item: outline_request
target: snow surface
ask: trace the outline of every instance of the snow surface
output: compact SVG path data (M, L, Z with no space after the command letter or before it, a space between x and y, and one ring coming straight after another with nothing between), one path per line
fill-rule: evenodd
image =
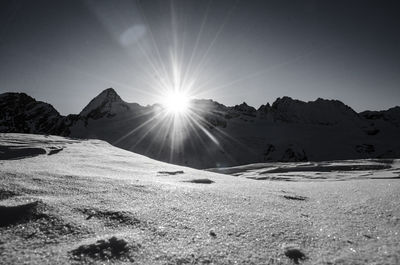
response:
M320 180L329 181L357 179L400 179L400 160L390 159L363 159L359 160L349 160L335 161L315 162L271 163L264 163L252 164L241 166L222 168L212 168L207 171L219 173L228 174L259 180L263 180L267 179L272 180L299 181L316 181Z
M0 263L5 264L183 264L293 264L298 256L300 264L398 264L400 260L399 243L400 223L399 160L378 160L338 161L323 163L306 163L262 164L243 166L227 172L256 177L274 174L276 180L258 180L203 171L163 163L120 149L100 140L79 140L54 136L19 134L0 134L1 157L0 164L0 211L1 215L0 236ZM276 181L287 179L286 174L318 174L330 174L318 180L300 177L291 181ZM372 172L370 177L361 177L358 170ZM336 178L339 174L353 175L356 177ZM30 153L29 148L43 151ZM201 178L212 181L205 185ZM17 155L9 153L20 150Z

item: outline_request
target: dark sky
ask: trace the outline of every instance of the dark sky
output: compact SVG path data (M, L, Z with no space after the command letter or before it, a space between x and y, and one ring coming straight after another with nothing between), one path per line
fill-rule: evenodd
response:
M159 101L163 91L176 85L199 98L211 98L227 105L235 105L244 101L256 107L286 95L306 101L318 98L339 99L358 111L384 109L400 104L400 10L398 1L311 1L254 1L250 0L232 1L185 0L179 1L84 1L0 0L0 92L26 92L37 99L52 103L62 114L77 113L96 95L102 90L109 87L114 87L124 100L145 105Z

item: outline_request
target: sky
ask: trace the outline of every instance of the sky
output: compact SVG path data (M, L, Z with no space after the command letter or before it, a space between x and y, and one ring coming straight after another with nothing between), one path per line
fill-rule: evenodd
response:
M229 106L244 102L257 108L262 104L271 103L278 97L287 96L306 101L322 98L340 100L357 111L386 109L400 104L400 4L395 1L364 1L341 0L329 1L307 0L303 1L211 0L106 1L96 0L77 1L11 0L0 0L0 92L24 92L39 100L50 103L62 114L79 113L88 102L105 88L113 87L124 100L145 105L160 102L168 89L179 89L196 98L209 98Z

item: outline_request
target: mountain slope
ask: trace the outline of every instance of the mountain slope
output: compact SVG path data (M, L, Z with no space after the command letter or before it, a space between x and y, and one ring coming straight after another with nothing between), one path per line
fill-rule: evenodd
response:
M309 102L294 100L288 97L279 98L271 105L267 104L262 106L257 110L245 103L232 107L228 107L211 100L192 100L190 114L180 120L166 114L162 106L156 105L143 107L137 104L124 102L114 90L110 88L102 92L87 105L79 115L60 116L51 106L31 99L26 106L18 105L20 98L28 97L20 94L5 93L0 99L1 104L7 106L7 111L1 111L0 132L20 132L43 133L83 138L91 138L104 140L116 146L145 155L154 159L197 168L212 168L270 161L317 161L343 159L400 157L400 128L399 124L400 116L399 107L379 112L364 112L359 114L340 101L319 99ZM33 116L26 115L32 109L43 105L45 111ZM14 126L13 121L18 121L23 113L23 125ZM32 123L36 126L28 126L29 130L25 130L26 123Z
M105 116L108 118L112 117L118 113L122 111L129 110L129 107L112 88L110 88L105 90L92 100L90 102L81 112L79 115L85 117L95 119L103 118Z
M0 132L7 132L34 133L58 134L63 130L62 117L51 105L43 102L37 101L24 93L5 93L0 95Z

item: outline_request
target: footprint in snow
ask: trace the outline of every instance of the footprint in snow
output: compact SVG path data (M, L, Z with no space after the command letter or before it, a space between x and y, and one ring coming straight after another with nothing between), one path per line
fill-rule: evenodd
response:
M75 249L70 252L73 260L84 262L92 263L93 261L97 261L101 260L109 262L111 260L116 260L133 261L131 252L136 250L140 247L140 243L134 246L130 246L127 241L123 239L119 239L115 236L105 240L99 240L94 243L86 245L82 245Z
M308 199L307 197L298 195L283 195L284 198L289 200L293 200L304 201Z
M209 179L191 179L193 180L183 181L186 182L198 184L211 184L215 182Z
M52 148L48 153L48 155L53 155L58 153L64 149L65 148Z
M11 198L15 196L18 196L19 194L13 191L4 189L0 189L0 200L5 200Z
M178 171L158 171L159 174L167 175L171 175L184 174L184 171L180 170Z
M299 261L303 261L307 259L307 257L301 250L298 246L294 245L285 245L284 243L283 248L284 254L296 264L299 264Z
M2 218L0 218L0 227L17 224L21 222L28 221L34 218L34 217L37 213L37 207L39 203L38 201L37 201L29 203L12 206L0 206L0 216L2 216Z

